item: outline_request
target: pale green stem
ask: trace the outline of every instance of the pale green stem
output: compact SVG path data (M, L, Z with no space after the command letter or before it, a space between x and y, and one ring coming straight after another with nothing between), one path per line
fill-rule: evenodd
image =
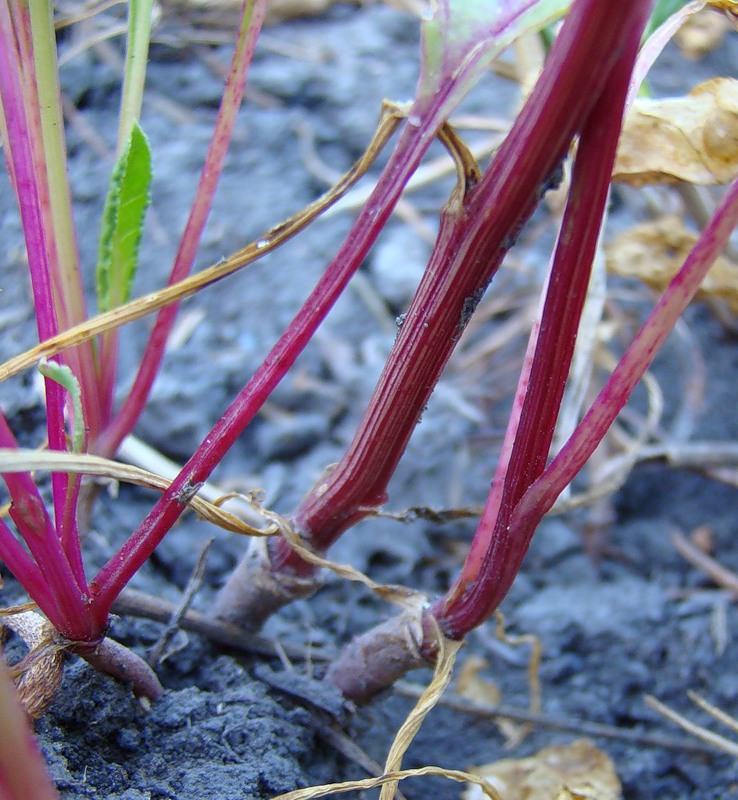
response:
M153 13L153 0L130 0L129 4L125 67L121 99L116 157L120 156L127 144L134 123L140 119L147 67ZM99 354L99 370L101 403L106 424L110 422L114 408L114 396L118 357L119 332L116 328L102 335Z
M119 118L117 154L120 155L129 137L133 123L140 118L145 80L152 23L153 0L130 0L128 16L128 30L125 69Z

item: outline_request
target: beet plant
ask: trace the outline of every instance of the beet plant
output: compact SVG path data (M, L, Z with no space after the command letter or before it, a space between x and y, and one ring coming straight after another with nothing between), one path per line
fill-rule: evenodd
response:
M4 151L23 226L40 343L48 341L63 331L86 322L87 312L72 217L51 2L28 3L11 1L0 3L0 92ZM4 520L0 520L0 557L25 588L50 623L56 645L78 652L102 668L135 681L138 691L155 697L162 691L156 679L141 660L105 639L109 605L103 611L94 583L88 582L83 566L78 515L82 472L79 463L63 472L51 469L52 510L47 509L5 417L0 413L0 447L4 448L3 473L11 500L9 513L23 544ZM109 326L97 339L85 341L39 363L44 380L49 455L111 456L137 422L158 369L177 309L173 303L159 313L130 394L119 409L113 408L119 335ZM117 159L112 175L102 222L96 275L98 310L113 315L130 298L151 174L147 140L138 123L152 17L152 3L144 0L130 4L126 66L122 91ZM200 183L170 276L172 284L189 274L222 167L264 12L265 2L245 3L230 74Z
M6 160L21 212L38 325L39 347L0 369L4 378L43 356L50 459L34 458L18 448L7 420L0 415L1 462L17 533L0 520L0 557L49 621L55 646L78 652L105 669L133 677L139 691L154 697L161 691L154 679L104 637L114 600L199 493L202 486L290 369L367 255L433 140L440 137L455 159L458 183L442 212L434 249L362 420L344 456L288 515L257 508L260 531L242 523L246 532L275 534L256 539L217 600L214 615L252 631L283 605L320 587L317 561L344 532L386 503L388 483L452 352L504 258L547 191L561 180L563 162L574 153L567 205L514 398L510 419L487 502L461 573L446 595L411 608L349 644L327 674L349 699L365 701L413 667L434 663L442 639L459 640L493 613L509 589L541 519L594 452L738 223L738 185L734 182L679 273L675 276L588 411L556 454L550 449L570 368L607 201L622 121L651 53L638 57L645 31L655 25L650 0L499 0L439 0L423 23L420 79L414 100L405 108L385 111L377 142L400 130L393 152L345 241L280 339L173 481L156 484L164 493L121 549L89 581L83 568L78 509L82 474L107 469L97 456L111 457L142 414L180 298L252 262L297 232L367 169L365 159L325 198L215 267L187 279L217 183L267 2L246 0L214 137L166 290L129 302L150 173L146 139L138 124L151 6L130 3L128 68L124 85L118 157L108 196L97 268L99 316L88 320L71 220L50 4L0 3L0 92ZM521 35L551 25L565 15L536 84L488 167L482 171L446 120L498 53ZM132 390L119 409L113 403L118 342L117 326L160 308ZM29 470L39 467L52 471L52 508L48 510Z

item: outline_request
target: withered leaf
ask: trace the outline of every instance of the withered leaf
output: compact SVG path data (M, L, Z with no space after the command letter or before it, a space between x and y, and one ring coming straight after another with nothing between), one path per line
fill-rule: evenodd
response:
M680 180L702 185L726 184L738 176L738 80L731 78L715 78L701 84L684 97L658 100L638 97L625 121L613 175L614 180L638 186L654 183L669 183Z
M670 215L634 227L616 237L605 249L608 272L624 277L635 277L658 291L662 291L683 263L697 239L697 235L686 230L684 224L677 216ZM738 314L738 265L724 256L719 256L710 269L697 294L697 298L718 297L724 299L732 312Z
M568 745L560 745L544 748L531 757L520 759L504 759L485 766L474 768L473 772L480 775L490 782L506 800L620 800L622 789L612 760L589 740L579 739ZM463 796L464 800L480 800L483 796L479 787L469 786Z
M731 22L725 15L717 14L711 9L706 9L687 20L675 36L675 40L685 58L692 60L699 60L720 46L725 36L732 28Z

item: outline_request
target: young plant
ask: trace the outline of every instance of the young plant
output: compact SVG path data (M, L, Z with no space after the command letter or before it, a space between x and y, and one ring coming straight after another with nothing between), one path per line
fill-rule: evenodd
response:
M590 410L557 457L546 466L571 359L608 192L614 158L634 64L651 5L646 1L610 4L593 0L575 2L547 60L543 75L484 176L478 180L473 166L464 170L461 185L444 210L434 252L354 440L338 465L314 488L288 520L291 536L270 541L268 548L253 548L225 588L219 603L219 615L248 627L257 626L277 607L317 588L316 569L291 546L294 538L321 555L343 532L386 500L386 486L447 359L490 278L554 177L575 136L578 142L569 200L547 286L541 317L533 332L502 452L487 504L462 573L450 591L428 608L407 612L352 643L328 674L347 696L363 702L409 669L434 660L439 634L458 640L490 616L508 591L539 521L598 445L733 229L738 211L734 186L696 248ZM412 107L409 118L423 119Z
M565 265L555 270L551 286L564 293L564 303L546 316L546 339L534 361L540 382L539 399L547 404L530 416L544 425L527 446L531 458L513 466L519 492L545 464L588 282L589 266L599 231L632 64L648 12L648 2L620 3L617 11L588 0L574 4L548 58L541 77L483 177L470 165L463 172L459 187L443 211L436 245L358 431L343 458L303 501L290 518L290 524L305 544L317 553L324 553L342 532L386 501L386 488L414 428L468 320L507 251L549 187L557 183L562 163L576 135L582 133L578 169L557 260ZM284 538L271 541L266 551L255 546L226 586L219 604L219 615L247 626L258 626L278 606L317 587L315 571ZM409 115L421 118L429 83L436 81L449 94L456 68L487 34L484 11L475 20L468 8L449 3L440 7L446 10L443 72L432 49L438 32L431 24L424 29L424 59L418 98ZM465 31L464 49L452 47L456 30ZM606 121L590 131L595 111ZM598 99L615 80L620 94L608 88L605 102Z
M1 1L0 6L0 125L7 165L18 203L24 232L40 343L78 325L86 325L87 314L72 220L51 2ZM51 471L53 514L48 512L31 474L13 466L17 444L5 416L0 413L0 447L7 449L2 470L11 500L9 513L26 547L0 518L0 556L69 647L110 671L140 678L142 692L156 695L162 690L152 676L112 643L101 646L107 625L107 610L100 614L94 586L88 583L83 566L79 532L78 509L82 470ZM131 393L117 412L113 404L117 358L117 333L107 331L96 341L83 341L42 363L47 413L48 449L53 453L112 455L139 417L163 355L164 346L177 310L176 303L159 313ZM147 141L138 124L152 15L152 0L133 0L130 5L127 59L122 95L117 161L104 213L97 269L99 308L114 311L128 300L135 271L151 172ZM222 168L266 6L265 0L245 0L232 63L212 141L186 228L169 278L173 284L189 273Z
M452 590L429 608L410 613L357 641L334 667L330 676L350 697L366 699L408 669L435 657L438 632L458 640L493 611L512 581L538 521L601 438L708 265L729 234L738 202L732 189L704 245L689 263L689 277L668 291L669 300L655 309L656 321L625 356L619 385L601 397L554 461L546 466L604 207L633 64L650 6L646 0L577 0L556 39L539 82L484 176L444 121L496 53L524 31L537 29L563 13L568 3L558 0L475 3L464 0L441 0L423 28L423 64L418 89L389 162L342 247L281 339L122 549L87 583L82 567L74 513L79 478L55 473L53 522L29 474L4 472L13 501L11 513L30 552L23 548L7 526L0 528L0 554L61 634L85 652L99 647L114 599L162 539L297 358L364 259L433 138L439 134L456 156L461 181L442 214L439 236L429 264L354 441L340 463L287 520L268 514L288 535L254 549L233 576L218 602L218 615L254 628L279 606L318 587L314 568L294 551L288 540L297 537L310 549L321 554L348 528L385 501L387 484L439 376L485 288L547 188L556 183L562 161L579 136L572 187L540 321L532 337L501 458L487 506L462 574ZM47 323L39 333L51 357L64 350L64 363L50 369L47 384L52 450L68 449L63 421L64 385L70 398L80 385L80 401L72 415L72 432L89 425L84 401L90 385L69 355L103 328L93 319L58 338L60 328L44 242L44 172L32 158L33 128L23 113L37 101L26 98L13 16L0 14L0 49L16 55L0 63L0 79L10 166L26 230L29 259L40 265L37 305ZM265 2L247 2L215 136L167 289L156 298L157 308L183 295L177 284L189 271L219 172ZM95 436L72 436L73 446L96 453L112 454L140 414L161 358L176 306L161 311L133 388L122 409L95 428ZM293 219L200 278L183 281L188 291L255 259L304 224ZM119 290L110 305L126 300L131 258L111 259ZM120 156L128 163L141 142L133 121ZM149 304L145 299L117 309L119 321ZM15 447L7 422L0 417L0 445ZM112 337L86 358L116 351ZM121 194L128 183L128 168L123 166L116 185ZM134 181L128 196L142 198L141 183ZM111 242L122 239L112 225Z

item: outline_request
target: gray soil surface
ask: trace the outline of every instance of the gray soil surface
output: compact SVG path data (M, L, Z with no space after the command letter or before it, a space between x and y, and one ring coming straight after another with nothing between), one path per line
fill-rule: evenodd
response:
M613 758L629 800L726 798L735 793L738 770L728 756L691 750L692 741L644 704L647 693L705 724L685 694L693 689L729 713L738 714L738 614L731 596L716 588L675 553L669 534L706 525L713 531L715 557L738 570L737 490L697 474L650 463L636 468L612 504L612 520L594 557L583 546L592 518L589 511L545 520L503 609L510 634L535 634L543 646L541 673L544 716L567 721L568 731L540 724L510 753L495 722L445 707L435 709L408 752L406 767L434 764L461 769L588 735ZM338 752L332 730L342 732L379 763L413 700L397 690L354 712L319 683L325 655L393 611L363 588L332 577L316 596L286 609L269 623L264 633L286 648L303 648L305 658L242 655L180 630L158 670L168 693L148 711L126 689L71 658L59 696L36 728L63 800L227 800L267 798L298 787L367 775L355 759ZM409 99L417 76L418 22L389 8L337 6L321 17L269 27L259 46L233 148L198 259L199 269L234 251L308 203L326 187L305 152L339 174L363 151L375 127L382 98ZM214 477L228 489L264 488L268 505L286 514L348 443L393 339L394 317L405 309L430 246L398 219L392 222L361 272L384 314L379 321L360 291L349 289L263 413L238 442ZM294 314L351 224L351 212L327 217L266 260L183 303L180 329L136 434L175 460L189 456ZM226 48L154 46L142 125L152 143L155 171L152 205L135 292L149 291L164 282L195 187L223 83L212 65L228 65ZM449 366L390 488L390 508L445 507L483 502L491 476L513 370L470 376L456 361ZM70 166L83 262L94 264L98 223L111 161L91 146L91 139L110 149L115 141L119 72L94 49L80 53L63 68L63 86L80 119L69 127ZM473 520L443 524L374 519L349 532L331 554L382 581L402 583L434 596L452 582L474 528ZM172 531L134 581L133 587L176 604L207 541L214 536L194 608L204 612L244 549L244 541L188 517ZM694 306L686 317L706 364L708 391L692 433L694 439L738 439L734 386L738 357L735 340L704 307ZM12 194L3 176L0 194L0 235L3 241L0 358L11 356L34 343L34 327ZM152 495L123 486L117 498L100 495L85 550L90 575L106 561L150 508ZM527 707L527 651L498 641L492 621L472 635L460 659L482 655L506 705ZM668 51L653 83L658 92L682 90L713 74L729 74L737 56L735 36L720 51L701 63L685 65L676 49ZM28 375L0 385L0 400L23 444L38 444L43 416L35 381ZM464 105L465 113L508 115L517 97L514 85L489 76ZM122 615L112 622L112 636L145 655L162 635L162 624ZM655 365L672 416L686 375L674 341ZM495 282L511 291L545 265L545 254L533 232L523 236L522 273L510 271ZM459 798L459 785L430 778L407 781L401 789L409 800ZM123 394L145 340L146 322L125 333L120 377ZM412 198L431 227L450 185L440 182ZM660 734L678 741L674 747L591 734L585 723L608 725L632 735ZM3 606L21 597L18 586L4 569ZM628 205L618 194L613 213L628 221ZM643 312L643 303L626 307L630 316ZM547 223L542 211L530 228Z

